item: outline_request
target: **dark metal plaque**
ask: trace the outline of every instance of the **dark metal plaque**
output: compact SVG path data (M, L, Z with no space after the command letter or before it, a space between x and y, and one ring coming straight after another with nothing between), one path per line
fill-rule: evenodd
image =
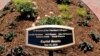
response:
M62 48L75 44L74 33L74 28L66 26L54 25L42 25L44 26L39 26L28 28L27 31L26 43L29 47L30 46L38 48L46 49L51 50L55 50L61 48Z

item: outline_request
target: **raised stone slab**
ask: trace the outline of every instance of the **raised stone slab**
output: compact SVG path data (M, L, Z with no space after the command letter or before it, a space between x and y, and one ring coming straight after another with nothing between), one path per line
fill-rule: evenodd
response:
M12 0L0 0L0 12L8 3Z
M100 0L81 0L92 10L99 20L100 20Z

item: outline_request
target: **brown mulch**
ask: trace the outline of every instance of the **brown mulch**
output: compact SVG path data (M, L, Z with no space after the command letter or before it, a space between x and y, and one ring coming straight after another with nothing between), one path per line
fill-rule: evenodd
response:
M54 0L35 0L33 1L37 1L36 2L38 6L39 15L42 16L46 15L47 14L48 16L49 12L54 12L54 14L59 14L59 10L57 6L57 5Z

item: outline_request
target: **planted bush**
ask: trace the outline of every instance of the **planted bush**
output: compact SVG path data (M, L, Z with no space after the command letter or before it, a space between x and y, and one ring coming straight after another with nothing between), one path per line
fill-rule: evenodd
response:
M15 35L14 32L8 32L4 37L5 41L10 42L14 39Z
M78 24L80 26L89 26L89 21L84 19L79 19Z
M0 18L1 18L6 15L8 11L4 11L0 12Z
M90 13L92 12L87 12L87 14L86 19L89 20L93 19L94 16Z
M4 49L4 46L0 45L0 54L2 54Z
M85 8L78 8L76 12L77 12L77 14L81 17L83 17L87 15L87 12Z
M30 54L26 53L22 46L16 46L16 47L10 50L7 54L7 56L30 56Z
M60 11L68 11L69 9L69 5L63 4L58 4L58 9L59 7Z
M100 35L95 32L90 32L89 34L91 37L95 42L99 42L100 40Z
M18 22L14 21L10 21L9 23L8 21L8 27L9 29L13 29L17 26L16 23Z
M84 51L85 54L87 51L92 51L93 49L93 45L90 44L90 43L84 41L80 42L79 47L80 48L82 48L80 49Z
M15 47L14 50L14 55L17 56L21 56L23 53L23 48L19 46L17 47Z
M69 5L63 4L59 4L58 6L61 12L61 14L60 14L63 19L71 19L73 17L69 11Z
M13 0L16 8L18 12L20 12L22 14L20 15L28 18L32 18L30 17L35 18L37 16L36 7L37 6L33 5L31 0Z
M89 15L85 16L88 18L85 19L89 20L93 19L93 15Z
M51 16L46 16L42 18L41 19L39 23L39 25L63 25L64 23L64 22L61 17L60 17L53 15Z
M67 12L62 12L61 15L62 18L65 19L71 19L73 17L70 12L66 11Z

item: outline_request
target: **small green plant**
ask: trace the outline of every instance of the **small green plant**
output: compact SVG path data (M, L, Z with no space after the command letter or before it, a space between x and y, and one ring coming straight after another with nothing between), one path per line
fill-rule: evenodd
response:
M89 34L91 37L95 42L99 42L100 40L100 35L95 32L90 32Z
M72 17L71 13L69 11L69 5L63 4L59 4L58 6L61 12L61 14L60 14L63 19L71 19Z
M26 53L22 46L16 46L16 47L10 50L9 51L6 56L29 56L31 55L27 53L29 52Z
M92 20L94 16L92 15L90 11L88 11L87 14L86 19L88 20Z
M36 7L37 6L33 5L31 0L13 0L15 6L17 10L17 11L21 13L21 17L22 16L29 18L33 17L33 18L37 16Z
M65 19L71 19L73 17L67 10L66 12L62 12L61 15L62 18Z
M89 21L84 19L79 19L79 21L77 22L79 26L89 26L88 23L89 25Z
M18 22L14 21L12 21L12 20L8 22L8 28L10 29L14 29L16 27L16 23Z
M19 46L17 47L15 47L14 50L14 55L17 56L21 56L23 53L23 48Z
M85 41L82 41L81 43L80 41L79 48L81 48L81 50L83 50L85 54L87 51L92 51L93 49L93 45Z
M0 54L2 54L4 49L4 46L0 45Z
M88 20L92 20L94 16L89 14L89 15L86 16L87 21Z
M63 4L58 4L58 9L59 7L60 11L68 11L69 9L69 5Z
M60 17L53 15L51 16L46 16L42 18L41 19L39 23L39 25L54 25L52 24L57 25L63 25L64 23L64 22L61 17Z
M14 39L15 35L14 32L8 32L4 37L5 41L10 42Z
M81 17L83 17L87 15L87 12L85 8L77 8L76 13L77 11L77 14Z
M9 12L7 11L3 11L1 12L0 13L0 18L1 18L7 14Z

